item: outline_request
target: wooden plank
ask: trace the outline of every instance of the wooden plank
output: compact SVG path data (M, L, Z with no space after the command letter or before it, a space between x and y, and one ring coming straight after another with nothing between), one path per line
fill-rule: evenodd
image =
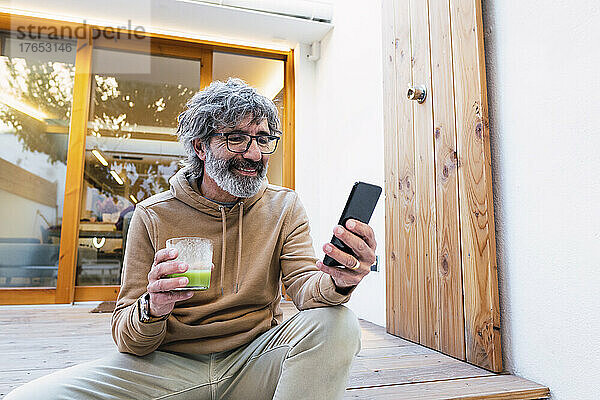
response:
M402 354L402 357L388 357L368 358L356 359L354 363L353 363L355 367L368 370L375 369L385 370L386 369L402 369L428 366L436 368L442 364L450 364L453 366L461 365L463 362L437 352L433 353Z
M450 4L454 76L457 144L459 163L459 194L464 298L466 359L475 364L494 371L502 371L502 361L500 340L499 301L496 264L494 214L493 208L487 103L485 88L485 61L483 57L483 39L480 0L454 0Z
M361 342L362 349L405 346L420 346L417 344L412 342L398 337L391 334L386 333L386 328L381 327L365 320L360 320L361 332L362 333Z
M120 286L116 285L108 285L106 286L76 286L75 289L74 301L82 302L85 301L116 301L120 288Z
M420 0L409 0L411 27L412 79L413 85L424 85L429 93L423 102L411 101L414 115L415 170L416 190L415 202L417 221L416 226L417 246L415 250L419 257L418 267L419 323L419 342L423 345L439 350L439 325L438 290L436 228L435 157L433 138L433 119L430 58L429 37L428 2Z
M452 359L454 362L445 362L440 360L427 363L418 358L419 363L405 363L403 367L393 368L384 368L375 366L366 370L362 365L354 365L351 369L347 388L350 389L378 386L396 385L413 383L432 382L442 380L458 379L482 376L488 376L493 375L493 373L464 362Z
M492 370L496 372L503 371L501 343L501 323L499 299L499 288L496 249L494 204L491 151L487 91L487 80L486 76L482 2L474 0L476 26L477 32L477 55L479 79L481 89L482 119L485 123L483 125L483 135L484 170L486 189L486 201L489 210L487 215L488 219L489 253L489 281L488 279L490 301L492 308L492 314L494 334L492 338L493 344L493 365Z
M57 182L51 182L12 163L0 158L0 189L35 202L52 207L57 207Z
M0 288L0 305L14 305L37 304L49 304L55 302L55 296L56 288Z
M431 382L347 390L344 399L365 399L382 400L386 399L393 400L399 399L408 400L417 400L421 399L436 400L467 399L472 400L492 400L515 399L523 400L530 399L542 399L550 397L548 388L525 379L510 375L494 375L490 376Z
M206 48L201 49L201 62L200 85L201 90L207 87L213 80L213 53L212 49Z
M133 52L155 55L182 58L196 60L202 58L202 51L209 51L212 55L212 50L206 49L200 45L195 43L183 43L175 41L145 36L141 38L132 37L128 38L126 33L119 39L112 39L101 35L93 41L94 48L98 48L122 51Z
M429 7L432 84L432 97L434 117L436 207L437 217L437 264L439 288L440 326L440 351L461 359L465 359L464 322L464 315L460 245L460 236L458 196L458 178L457 174L458 164L456 145L453 74L449 3L441 1L431 1Z
M357 360L366 359L393 358L397 358L407 355L421 354L426 355L437 354L435 350L430 349L426 347L411 343L410 345L401 345L382 348L361 348L361 350L356 357Z
M397 136L396 101L398 96L397 83L395 75L395 37L394 33L395 25L395 0L384 0L382 4L383 62L383 111L384 129L385 201L385 253L386 291L386 324L388 332L397 333L396 321L399 321L398 298L395 274L399 263L399 236L400 227L398 177L398 159Z
M85 361L89 361L100 358L110 351L116 350L116 345L111 341L97 339L106 339L107 335L105 334L101 337L93 337L96 341L88 340L81 344L74 340L69 344L72 349L67 349L65 344L62 349L54 349L46 352L43 358L39 358L32 362L31 358L32 352L30 351L3 355L1 372L8 372L31 371L50 368L55 369L61 369L69 367Z
M401 88L406 88L411 81L412 57L412 51L410 43L410 35L411 31L409 5L408 1L402 0L397 3L395 15L396 63L395 76L398 81L399 95L396 104L396 113L398 130L397 134L399 154L398 169L398 180L400 209L399 260L395 283L398 287L399 301L399 309L397 326L399 327L397 334L407 339L415 341L419 341L418 267L421 256L417 251L417 233L416 226L417 222L415 198L416 185L414 151L414 119L412 105L402 94Z
M85 146L91 86L92 42L90 34L87 39L78 39L75 66L75 73L67 161L67 173L65 187L64 204L60 245L59 264L56 294L56 303L72 303L74 299L74 293L79 221L81 205L81 194L83 182L85 154Z
M27 337L32 338L43 339L53 337L62 343L62 340L68 340L69 334L65 333L63 329L58 329L54 326L50 325L45 325L39 326L35 325L40 331L31 332ZM12 326L10 327L3 328L3 333L9 336L13 335L18 335L22 333L22 329L20 333L17 327ZM91 328L89 322L80 325L75 321L67 321L64 323L69 323L74 329L83 328ZM103 326L103 330L88 333L91 337L94 334L105 334L109 333L110 326L108 325ZM63 338L58 337L58 333L62 333L64 335L68 335ZM81 338L73 334L74 339L81 340ZM78 332L78 336L82 334L82 332Z
M388 71L389 63L393 62L393 81L385 84L386 92L384 99L384 108L392 109L391 116L397 118L394 123L384 121L385 136L390 135L396 139L395 149L398 149L397 171L394 184L398 185L397 197L398 211L386 209L386 218L394 220L387 222L386 232L394 232L395 219L398 220L398 235L387 234L386 247L392 271L390 275L391 295L394 299L388 306L394 307L388 319L393 315L394 321L388 328L389 332L418 342L419 334L418 293L418 279L417 268L419 259L416 250L417 245L416 234L414 149L412 105L407 101L400 100L402 87L406 88L411 76L410 21L408 5L407 1L390 0L394 5L386 5L385 1L382 22L388 25L392 17L394 46L393 56L386 49L390 46L389 39L384 37L384 52L386 68L383 82L389 81L391 75ZM391 154L387 154L386 183L389 193L393 197L395 190L390 187L392 183L390 171L394 161L389 161ZM395 127L395 131L389 131Z
M295 189L295 78L294 51L290 50L285 61L284 70L284 106L285 116L284 120L285 124L283 128L284 132L281 140L283 147L283 157L282 174L283 186L291 189Z
M27 347L27 353L42 352L47 355L58 354L75 354L79 352L89 353L94 344L102 344L113 345L111 335L107 334L110 328L107 324L103 329L94 331L93 334L81 336L80 335L63 338L58 337L54 337L51 344L47 340L32 342ZM0 348L6 357L21 357L21 359L30 359L22 349L15 345L17 341L13 339L0 344ZM3 369L22 369L22 366L9 363L4 359L1 361ZM82 325L70 324L70 326L76 329L87 329L89 324ZM48 326L35 326L35 329L41 329Z

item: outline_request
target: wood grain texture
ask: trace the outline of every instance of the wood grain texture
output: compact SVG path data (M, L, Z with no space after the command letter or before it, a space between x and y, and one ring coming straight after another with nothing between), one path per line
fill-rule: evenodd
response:
M56 288L0 288L0 304L5 305L14 305L37 304L49 304L55 302L55 296Z
M388 331L494 371L501 371L500 324L489 141L481 10L480 0L450 0L446 2L407 0L391 0L383 4L384 82L386 181L387 315ZM404 88L410 83L427 86L428 96L423 104L405 100ZM392 156L398 153L397 168ZM393 37L395 47L392 54L391 41ZM397 141L387 135L396 133ZM393 180L398 182L398 188L392 186Z
M394 18L396 14L394 1L383 1L382 6L382 26L383 44L382 48L383 56L383 105L384 109L383 116L384 130L385 206L385 261L386 283L386 325L388 332L398 334L399 310L398 286L396 282L396 272L399 268L400 219L398 177L398 156L399 152L397 139L398 131L396 112L396 100L398 96L397 80L395 75L396 65L396 53L395 26Z
M57 207L57 182L51 182L12 163L0 158L0 189L24 198L31 200L37 203L53 207Z
M394 298L395 312L394 330L389 332L417 342L419 338L418 270L419 256L417 249L417 243L415 193L416 188L413 127L413 116L412 103L403 100L404 92L407 88L411 78L410 16L408 1L393 1L392 12L383 14L382 21L392 21L393 25L394 51L393 56L394 74L393 72L395 91L392 105L384 104L384 108L390 108L393 112L392 116L396 118L395 125L396 131L386 130L385 134L394 136L398 156L396 177L398 210L396 216L385 216L394 219L388 223L392 229L398 223L398 233L390 243L386 243L386 249L392 249L390 256L394 279L386 284L393 285L392 294ZM385 129L389 129L393 125L387 124ZM389 94L384 100L389 99ZM390 45L384 42L384 46Z
M547 388L525 379L510 375L495 375L490 376L422 383L348 390L344 399L395 400L399 399L408 400L416 399L439 400L463 399L476 400L494 400L517 399L521 400L532 399L544 399L549 397L549 392Z
M496 248L494 204L491 151L487 93L487 80L486 76L482 2L482 1L474 1L475 13L475 19L477 30L477 48L479 81L481 88L481 99L483 119L485 123L483 127L483 150L485 162L484 167L485 182L487 187L486 194L486 198L489 209L488 220L488 229L490 258L489 271L490 269L489 290L490 301L492 308L492 313L494 334L492 338L493 342L493 371L498 372L503 371L501 343L501 323L499 297L499 290Z
M199 44L183 43L176 41L148 36L138 37L124 33L118 38L112 38L101 35L93 41L94 48L110 49L113 50L149 54L157 56L162 56L183 58L197 60L201 58L203 51L208 51L212 53L212 50Z
M378 399L453 399L457 398L496 399L524 399L541 398L548 394L548 388L514 377L503 377L386 333L384 328L360 319L363 342L363 346L352 365L345 398ZM79 363L96 359L107 353L116 349L110 334L110 314L90 313L94 305L87 304L74 306L56 305L35 307L0 307L0 331L0 399L14 388L39 377ZM281 306L285 321L298 312L292 302L282 302ZM365 342L376 343L388 343L383 347L365 346Z
M285 61L284 70L284 109L285 113L282 139L283 153L283 161L282 172L283 186L291 189L295 189L295 75L294 50L290 50Z
M84 170L86 133L90 100L91 82L92 48L91 34L87 34L87 38L78 39L75 66L75 78L74 82L67 159L67 164L62 225L60 244L58 276L55 302L60 303L72 303L74 299L75 271L78 241L78 234Z
M434 349L439 349L439 304L437 262L435 160L433 132L433 115L432 102L428 10L427 1L417 0L409 0L411 28L412 74L412 85L424 85L428 93L423 103L408 100L405 96L398 99L413 105L414 125L413 131L415 148L414 159L415 164L416 192L415 203L417 219L416 229L417 243L416 251L418 260L419 329L419 343Z
M429 1L429 8L432 84L432 92L435 151L435 175L437 226L437 266L439 291L440 341L440 351L461 359L465 359L464 316L460 244L460 227L458 197L458 162L456 148L453 71L449 5L448 1Z
M200 86L200 90L202 90L208 86L213 80L213 53L212 49L208 48L203 48L200 53L201 61Z
M106 286L76 286L75 289L74 301L80 302L87 301L112 301L116 300L121 286L111 285Z
M398 167L398 179L400 210L400 260L396 282L399 290L400 306L400 318L401 336L411 340L417 341L419 337L418 268L420 257L417 251L416 211L415 198L416 185L414 151L414 126L412 104L401 97L402 100L397 102L398 134L398 148L400 149ZM396 32L396 77L399 81L399 87L406 87L410 79L412 62L410 44L410 16L407 2L397 11Z
M480 0L452 0L450 4L454 73L456 124L459 165L459 193L465 323L466 359L475 364L494 371L502 371L498 295L491 174L485 72L485 65L483 57L483 42Z

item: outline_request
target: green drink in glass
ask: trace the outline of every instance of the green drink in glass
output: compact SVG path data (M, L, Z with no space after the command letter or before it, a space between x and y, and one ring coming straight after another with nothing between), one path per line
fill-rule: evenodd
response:
M178 255L175 261L179 261L187 263L190 266L186 272L167 275L168 278L183 277L188 277L188 283L187 287L172 289L176 291L193 290L207 290L210 286L211 271L213 266L212 259L213 248L211 240L197 237L181 237L168 239L166 243L166 248L174 248L178 250Z

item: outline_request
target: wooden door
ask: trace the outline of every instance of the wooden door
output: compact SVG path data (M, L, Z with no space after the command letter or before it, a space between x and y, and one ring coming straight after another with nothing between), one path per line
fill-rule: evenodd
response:
M495 372L502 371L499 305L491 169L481 8L480 0L383 0L384 109L386 197L386 269L387 331ZM426 97L422 103L407 98L407 89L418 85L426 87Z

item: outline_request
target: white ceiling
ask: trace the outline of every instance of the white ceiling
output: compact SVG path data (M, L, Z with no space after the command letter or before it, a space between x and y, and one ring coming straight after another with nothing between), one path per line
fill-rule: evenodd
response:
M105 0L101 2L94 0L19 0L18 2L0 1L0 11L24 14L69 21L115 27L120 26L141 26L144 30L222 42L250 45L269 48L288 49L294 47L298 43L310 43L322 39L332 28L333 24L276 14L197 2L170 0Z

